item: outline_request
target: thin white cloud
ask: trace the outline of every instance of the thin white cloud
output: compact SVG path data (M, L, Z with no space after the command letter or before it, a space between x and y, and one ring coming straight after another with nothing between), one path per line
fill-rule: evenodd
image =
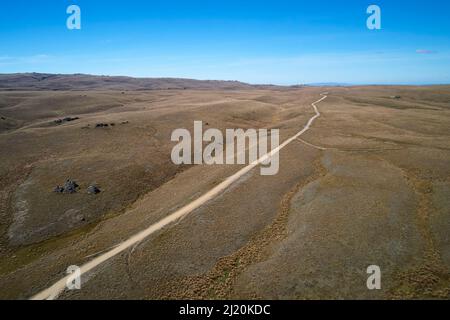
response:
M423 49L420 49L416 50L416 53L419 54L433 54L437 53L436 51Z

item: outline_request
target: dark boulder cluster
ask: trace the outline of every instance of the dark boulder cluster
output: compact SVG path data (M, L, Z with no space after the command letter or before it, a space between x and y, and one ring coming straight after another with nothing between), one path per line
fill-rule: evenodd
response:
M112 127L116 126L116 123L96 123L95 126L95 128L105 128ZM119 124L125 125L124 124L129 124L129 121L124 121ZM82 127L82 129L89 129L90 127L89 123L87 126Z
M98 128L103 128L111 126L109 125L111 124L103 123L97 123L95 127Z
M70 122L81 119L78 117L64 117L66 118L54 120L55 123L58 124L62 124L66 122Z
M54 192L59 193L67 193L71 194L76 193L79 186L76 182L71 180L67 180L64 185L65 186L59 186L55 187Z
M63 193L72 194L77 192L79 188L79 186L75 181L71 180L67 180L63 186L59 186L55 187L54 192L57 193ZM98 186L92 185L87 188L87 193L90 194L94 194L94 195L99 193L102 191L97 187Z
M6 118L2 116L0 118L2 120L6 120Z

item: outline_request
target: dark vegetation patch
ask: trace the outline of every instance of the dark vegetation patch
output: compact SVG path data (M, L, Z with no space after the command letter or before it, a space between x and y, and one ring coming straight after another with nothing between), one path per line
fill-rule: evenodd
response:
M63 124L63 123L75 121L81 119L78 117L65 117L65 118L54 120L54 123L59 124Z

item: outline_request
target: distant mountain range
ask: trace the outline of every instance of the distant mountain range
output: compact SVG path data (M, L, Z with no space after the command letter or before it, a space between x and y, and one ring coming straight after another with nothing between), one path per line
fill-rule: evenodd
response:
M81 74L54 74L32 73L19 73L15 74L0 74L0 90L152 90L163 89L167 90L174 89L223 89L228 90L261 88L278 87L270 85L253 85L237 81L198 80L174 78L137 78L121 76L101 76Z

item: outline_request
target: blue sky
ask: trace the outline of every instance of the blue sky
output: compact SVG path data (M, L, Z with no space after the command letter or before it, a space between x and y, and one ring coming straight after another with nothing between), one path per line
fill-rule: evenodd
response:
M48 0L34 1L3 1L0 5L0 73L26 72L81 73L146 77L182 77L187 78L237 80L253 83L293 84L327 82L362 84L427 84L450 83L450 2L442 0L382 0L288 1L240 0L162 1ZM371 4L380 5L382 12L382 30L368 30L366 26L366 9ZM68 30L66 26L66 8L72 4L80 5L82 15L82 30Z

